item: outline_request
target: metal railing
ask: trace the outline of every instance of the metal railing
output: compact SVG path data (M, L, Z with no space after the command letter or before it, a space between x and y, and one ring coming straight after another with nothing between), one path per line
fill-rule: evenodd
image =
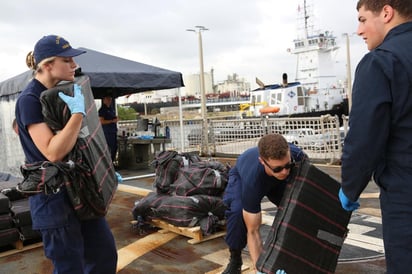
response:
M201 119L183 120L183 125L181 126L179 121L162 121L161 123L163 128L168 126L170 131L171 142L165 145L167 150L175 150L181 152L191 152L196 151L203 156L226 157L236 157L247 149L257 145L260 138L264 135L270 133L278 133L283 135L290 142L295 144L300 147L313 159L333 163L339 162L341 157L343 141L346 134L348 121L347 117L343 117L340 122L337 116L326 115L319 117L281 118L270 118L266 117L258 118L234 119L209 119L208 134L208 144L207 151L201 151L203 143L203 131ZM140 133L135 131L137 123L136 121L119 121L119 130L127 132L125 134L132 136ZM150 128L148 132L150 135Z

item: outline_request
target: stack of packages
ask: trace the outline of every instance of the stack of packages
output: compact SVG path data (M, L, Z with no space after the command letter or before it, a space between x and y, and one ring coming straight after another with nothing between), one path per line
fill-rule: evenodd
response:
M24 241L31 240L40 240L41 236L39 232L32 230L32 221L30 212L28 199L16 190L16 186L22 179L11 176L0 176L0 191L1 189L0 198L0 247L5 247L14 244L20 240Z
M28 198L17 200L11 202L11 212L15 226L19 229L20 235L20 239L23 241L32 240L36 240L41 238L40 232L32 229L32 222L31 215Z
M256 264L258 270L265 273L276 273L277 269L282 269L289 273L334 273L342 246L348 232L347 227L352 214L342 209L338 196L340 183L314 166L308 161L303 161L296 166L292 172L293 179L288 184L269 233L264 244L264 249Z
M8 197L1 193L0 194L0 246L6 246L12 244L13 244L19 240L19 236L20 236L18 229L13 226L13 222L10 211L10 201Z
M132 211L134 219L138 221L147 221L153 218L163 220L173 225L183 227L189 227L200 226L203 235L209 235L215 233L221 226L224 219L225 207L223 203L222 196L227 183L229 167L228 167L217 161L202 161L198 156L190 154L180 154L175 151L164 151L157 155L153 163L156 169L156 177L154 183L155 192L152 192L142 199L136 202Z

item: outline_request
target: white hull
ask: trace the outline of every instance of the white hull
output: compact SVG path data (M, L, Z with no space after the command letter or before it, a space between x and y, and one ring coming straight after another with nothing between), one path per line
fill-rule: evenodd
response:
M313 31L313 27L309 23L313 16L311 10L312 6L308 5L306 0L304 2L303 9L299 9L298 18L302 20L303 33L300 38L294 40L294 48L289 50L293 54L297 56L297 65L295 82L289 83L286 74L283 75L283 84L265 86L260 82L260 88L251 92L251 98L249 114L255 116L270 113L278 115L289 115L313 112L320 112L332 110L346 101L347 96L342 84L335 76L334 67L335 62L332 57L334 52L338 49L335 38L330 31Z
M285 87L279 86L266 87L262 89L255 90L251 92L251 101L249 111L249 116L257 116L270 114L283 115L289 115L312 112L328 111L343 103L346 96L343 88L337 88L321 89L314 91L310 91L298 82L294 82Z

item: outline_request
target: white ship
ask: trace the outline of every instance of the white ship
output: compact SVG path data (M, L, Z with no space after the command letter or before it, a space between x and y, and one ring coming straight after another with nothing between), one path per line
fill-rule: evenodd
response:
M251 91L251 100L249 104L244 104L241 108L245 109L249 107L249 115L255 116L264 115L278 115L303 116L308 115L312 116L319 113L347 114L347 96L342 83L339 83L334 72L334 62L332 54L339 48L336 43L336 38L330 31L313 31L313 6L308 5L306 0L302 8L298 8L298 15L299 25L302 26L301 37L294 40L294 49L287 50L297 56L296 78L294 82L288 82L288 78L286 74L283 75L282 83L273 85L265 85L257 79L256 80L260 86L258 89Z

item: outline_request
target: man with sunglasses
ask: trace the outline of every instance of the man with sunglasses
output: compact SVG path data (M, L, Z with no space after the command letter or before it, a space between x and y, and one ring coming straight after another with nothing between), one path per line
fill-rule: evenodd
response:
M269 134L262 137L258 142L258 146L247 150L238 157L236 164L229 172L229 180L223 199L226 206L227 231L225 239L230 251L230 261L226 268L222 273L229 274L241 273L242 260L241 253L242 249L248 246L249 251L254 267L262 249L262 241L259 229L262 222L261 205L261 201L266 196L274 205L279 205L289 178L290 170L294 167L294 163L308 157L301 149L292 144L288 144L285 138L279 134Z

